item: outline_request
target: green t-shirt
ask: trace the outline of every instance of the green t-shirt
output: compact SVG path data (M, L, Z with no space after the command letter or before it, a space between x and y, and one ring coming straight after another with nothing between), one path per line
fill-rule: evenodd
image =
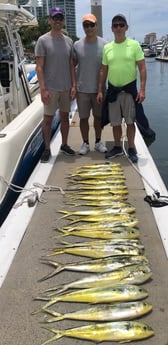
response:
M126 38L125 42L120 43L116 43L113 41L109 43L104 46L103 53L102 64L108 66L108 79L111 84L117 87L123 86L135 80L137 76L137 67L136 62L144 59L144 54L140 45L138 41L132 39Z

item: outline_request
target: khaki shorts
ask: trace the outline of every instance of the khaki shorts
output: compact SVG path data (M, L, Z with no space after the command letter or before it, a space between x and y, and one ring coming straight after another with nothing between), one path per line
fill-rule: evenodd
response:
M89 118L91 109L94 117L101 117L101 108L102 108L100 104L98 104L97 99L96 100L97 94L95 93L84 93L78 92L77 95L77 103L79 115L80 119Z
M62 91L56 91L50 90L50 95L51 97L50 102L48 105L44 105L44 114L47 115L53 116L58 108L63 112L69 112L70 110L70 92L68 91L60 92Z
M136 114L135 109L135 104L132 95L128 93L124 92L120 92L117 96L117 100L111 103L110 102L108 107L109 113L109 120L112 125L113 126L117 126L121 124L124 117L126 124L131 124L135 122L135 118Z

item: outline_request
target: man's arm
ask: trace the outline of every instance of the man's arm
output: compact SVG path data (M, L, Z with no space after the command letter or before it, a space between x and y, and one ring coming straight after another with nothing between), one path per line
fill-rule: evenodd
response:
M40 89L41 91L45 89L44 71L44 58L43 56L39 56L37 57L36 58L36 66L37 76L39 83Z
M36 59L36 66L37 76L39 83L41 95L41 99L44 104L48 104L50 99L50 96L48 90L46 89L44 75L44 67L45 57L41 56L37 56Z
M103 90L107 77L108 70L108 66L107 65L103 65L102 63L99 74L98 90L97 98L97 102L100 103L103 101Z
M76 78L75 67L74 63L73 58L70 58L70 70L72 83L71 94L72 99L74 99L76 95Z

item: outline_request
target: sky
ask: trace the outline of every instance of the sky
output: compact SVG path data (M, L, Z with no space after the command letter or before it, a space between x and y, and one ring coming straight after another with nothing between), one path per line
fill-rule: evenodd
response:
M158 40L163 36L168 35L168 0L128 0L102 0L102 13L103 33L103 37L107 40L113 40L113 35L111 31L111 20L114 15L118 13L122 13L126 16L129 26L129 28L127 32L127 36L135 39L141 42L144 42L144 38L147 33L155 32ZM80 37L84 35L81 23L82 17L85 14L91 12L91 0L76 0L76 14L77 36Z

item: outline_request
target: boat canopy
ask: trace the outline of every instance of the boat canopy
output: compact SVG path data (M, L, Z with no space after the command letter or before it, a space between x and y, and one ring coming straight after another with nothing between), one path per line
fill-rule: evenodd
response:
M14 4L12 4L17 2L15 1L6 2L4 1L0 1L0 23L3 23L7 25L8 25L9 22L14 27L12 28L18 29L22 26L35 26L38 24L37 20L34 15L33 15L28 11L23 8L18 6L19 5Z

